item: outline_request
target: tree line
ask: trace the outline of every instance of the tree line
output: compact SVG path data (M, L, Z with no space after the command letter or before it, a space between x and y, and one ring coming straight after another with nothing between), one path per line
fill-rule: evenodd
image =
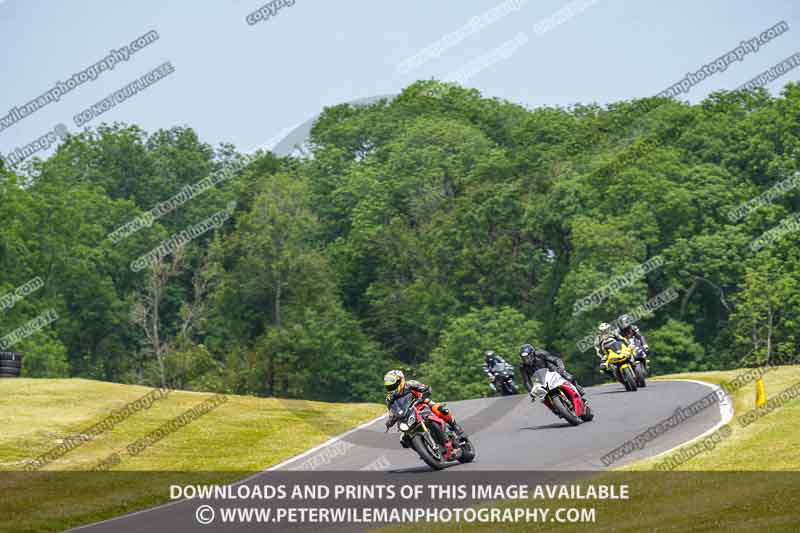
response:
M481 351L491 348L515 363L518 346L525 341L558 352L584 383L599 382L594 352L577 346L602 321L611 321L669 290L678 295L638 320L652 347L656 373L720 369L761 362L797 362L800 309L800 235L794 215L800 207L800 188L794 186L800 152L800 84L790 83L775 97L763 90L714 93L696 105L664 98L531 109L452 84L420 80L393 99L362 106L342 105L326 108L313 127L305 156L280 158L271 153L241 154L231 144L208 145L188 126L149 132L130 124L103 125L68 137L49 158L24 166L3 164L0 180L0 299L37 278L44 284L0 310L0 338L52 309L59 318L8 348L24 352L23 376L77 377L187 389L337 401L379 401L382 373L395 366L432 385L438 396L454 399L487 394ZM192 226L236 205L224 221L136 272L130 264ZM181 191L233 167L237 172L156 218L144 216ZM136 219L150 221L119 239L108 236ZM594 294L603 294L600 303L578 304Z

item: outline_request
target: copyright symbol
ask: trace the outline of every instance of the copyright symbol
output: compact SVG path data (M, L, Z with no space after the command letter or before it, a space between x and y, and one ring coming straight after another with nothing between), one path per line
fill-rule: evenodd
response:
M207 525L213 522L215 515L214 509L209 505L202 505L197 508L195 514L197 522L202 525Z

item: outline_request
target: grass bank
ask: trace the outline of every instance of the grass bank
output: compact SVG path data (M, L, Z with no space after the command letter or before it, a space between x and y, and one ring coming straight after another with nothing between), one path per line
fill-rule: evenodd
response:
M174 482L229 482L278 463L376 416L386 409L379 404L345 404L273 399L228 395L227 400L208 410L195 410L191 420L138 453L131 455L126 447L208 401L214 394L175 391L131 410L108 430L92 436L34 473L22 472L30 460L66 443L65 439L84 433L111 414L151 392L150 388L78 379L0 379L0 492L0 531L53 531L118 515L160 503L168 499L168 485ZM120 459L106 472L89 472L115 454Z

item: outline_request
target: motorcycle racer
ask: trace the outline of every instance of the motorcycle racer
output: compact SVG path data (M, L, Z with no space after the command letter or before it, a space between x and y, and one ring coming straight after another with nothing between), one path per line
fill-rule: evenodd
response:
M632 323L632 319L629 315L625 314L620 316L618 320L619 326L618 333L622 336L633 346L642 348L641 350L637 350L637 358L647 366L647 358L649 347L644 336L640 331L638 327Z
M585 402L585 392L583 388L572 374L567 371L561 358L545 350L535 348L530 344L525 344L520 347L519 355L522 361L520 368L526 388L530 392L533 387L532 377L535 371L542 368L546 368L551 371L556 372L573 385Z
M402 370L391 370L384 375L384 385L387 392L386 403L388 408L397 397L410 393L418 398L422 398L424 402L428 404L433 412L447 423L458 436L464 436L464 429L457 423L452 413L444 403L432 402L430 398L431 394L431 388L423 383L413 380L406 381ZM386 422L387 430L397 422L391 415Z
M502 357L498 355L492 350L486 350L484 353L484 357L485 361L484 368L487 373L493 372L494 368L499 365L505 364L506 362Z
M485 373L488 375L490 383L489 385L493 392L497 393L497 385L495 384L496 378L496 370L504 367L507 363L502 357L498 355L492 350L486 350L484 353L485 362L483 368Z
M626 345L629 344L627 338L614 329L611 324L603 322L599 324L597 334L594 345L596 353L600 361L600 369L608 375L613 377L612 371L608 368L607 359L607 350L616 342L621 342Z

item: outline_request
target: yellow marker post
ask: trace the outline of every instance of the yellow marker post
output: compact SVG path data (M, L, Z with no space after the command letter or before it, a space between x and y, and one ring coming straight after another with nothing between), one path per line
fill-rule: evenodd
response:
M763 407L766 403L766 396L764 383L763 378L759 377L756 382L756 397L755 401L756 407Z

